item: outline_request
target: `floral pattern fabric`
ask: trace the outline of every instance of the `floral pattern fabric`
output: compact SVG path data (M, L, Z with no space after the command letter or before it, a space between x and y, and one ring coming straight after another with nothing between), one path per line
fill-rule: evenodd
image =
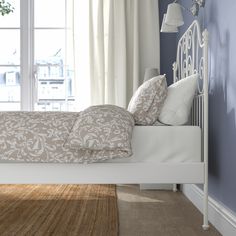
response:
M90 107L82 112L80 116L78 117L68 138L67 143L70 147L70 148L82 150L90 149L91 150L104 150L102 149L111 150L121 148L128 151L130 148L130 143L134 121L132 115L123 108L112 105L102 105L98 106L94 106Z
M132 155L130 141L132 133L132 116L126 111L127 115L127 117L122 121L127 124L126 118L130 118L130 126L127 132L131 132L130 134L121 133L127 137L123 142L128 142L122 146L121 144L115 145L112 143L116 141L116 131L111 130L114 138L110 139L111 147L110 153L104 149L97 152L92 149L78 149L73 146L73 149L68 143L69 137L75 137L71 132L76 131L74 124L77 128L78 122L84 122L83 119L90 121L91 117L83 115L83 112L78 113L70 112L0 112L0 160L4 161L25 162L47 162L70 163L89 163L102 161L113 158L126 157ZM116 108L116 115L121 118L125 115L125 111L120 108ZM105 122L109 123L109 121L100 116L98 122L99 123ZM80 140L87 139L86 133L81 132L84 137L79 137ZM109 126L107 126L106 132L109 132ZM112 116L110 116L111 120L110 122L113 124ZM104 147L109 144L108 141ZM115 150L111 149L115 146ZM122 114L119 114L119 109ZM109 114L109 107L107 111ZM116 147L120 145L123 147Z
M156 77L155 77L147 81L140 86L131 99L131 100L128 107L128 111L129 111L133 114L135 121L136 124L141 125L152 125L157 120L160 113L165 100L167 96L167 86L166 79L165 75L161 75Z

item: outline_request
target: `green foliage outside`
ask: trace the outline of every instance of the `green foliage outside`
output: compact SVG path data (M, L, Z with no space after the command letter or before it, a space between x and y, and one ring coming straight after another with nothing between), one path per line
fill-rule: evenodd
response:
M1 15L3 16L13 12L14 11L14 7L8 2L7 2L4 0L0 0L0 15Z

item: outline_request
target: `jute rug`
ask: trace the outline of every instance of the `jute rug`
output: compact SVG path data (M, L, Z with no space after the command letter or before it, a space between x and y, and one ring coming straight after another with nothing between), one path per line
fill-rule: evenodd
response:
M118 214L116 190L116 185L0 185L0 236L21 236L26 235L45 236L49 235L64 236L118 236Z

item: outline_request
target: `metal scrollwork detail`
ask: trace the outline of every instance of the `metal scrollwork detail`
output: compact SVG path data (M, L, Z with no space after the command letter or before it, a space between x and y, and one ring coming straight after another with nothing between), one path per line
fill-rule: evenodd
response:
M188 34L187 35L187 46L188 44L187 49L190 50L192 46L193 34L192 30L189 30Z
M190 55L185 59L183 60L183 64L181 69L184 76L185 77L186 77L192 74L193 70L193 68L192 59Z
M193 65L191 56L188 56L187 62L187 66L188 70L187 68L188 74L188 75L192 74L193 70Z
M175 82L193 74L199 74L198 86L197 90L198 94L204 94L204 81L205 83L204 74L204 70L205 70L204 66L205 64L203 56L204 41L208 41L208 36L207 31L204 31L202 35L201 33L199 24L195 21L184 34L179 41L177 51L177 57L176 62L173 66L173 70L175 74Z
M201 94L203 93L203 87L204 79L203 81L204 77L204 59L202 56L200 59L198 71L199 76L198 85L198 93Z
M187 41L185 37L183 40L183 42L182 46L183 54L185 54L187 53Z

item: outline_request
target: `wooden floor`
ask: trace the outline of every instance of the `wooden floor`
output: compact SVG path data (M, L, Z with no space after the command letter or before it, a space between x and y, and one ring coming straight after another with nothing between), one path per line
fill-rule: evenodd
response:
M120 226L120 236L202 236L217 236L222 235L217 232L215 228L211 226L210 231L203 231L201 227L202 223L202 215L184 195L179 192L175 193L171 191L140 191L138 186L118 186L118 202Z

